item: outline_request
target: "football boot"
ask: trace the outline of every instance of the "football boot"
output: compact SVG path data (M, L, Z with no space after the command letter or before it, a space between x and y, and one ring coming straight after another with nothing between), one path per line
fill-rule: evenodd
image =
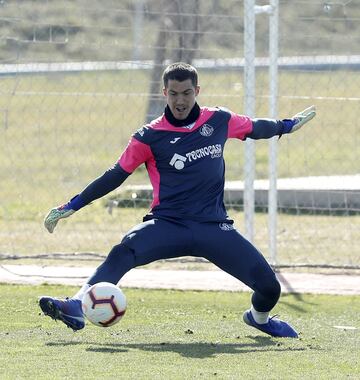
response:
M40 297L39 303L40 307L44 314L49 316L55 320L60 320L67 326L75 331L78 330L83 329L85 325L85 320L82 309L81 301L78 299L69 298L62 300L55 298L46 296Z
M260 324L255 321L252 314L250 310L247 310L243 315L243 319L246 324L274 337L283 337L298 338L297 332L287 323L279 319L274 316L269 318L268 322L264 324Z

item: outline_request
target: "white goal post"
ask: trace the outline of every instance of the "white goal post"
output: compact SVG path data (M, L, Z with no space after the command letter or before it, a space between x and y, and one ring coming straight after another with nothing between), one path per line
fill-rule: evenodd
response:
M244 34L245 66L244 70L245 84L245 113L251 117L255 117L255 52L256 38L255 15L263 13L267 14L269 18L269 111L269 117L274 118L278 117L277 103L278 93L278 40L279 36L278 29L279 9L279 4L278 0L271 0L269 5L261 6L256 6L254 0L245 0L244 15ZM269 178L268 201L268 219L269 253L270 259L272 264L276 264L276 254L277 246L276 242L277 228L277 138L275 137L269 140ZM245 223L245 230L247 238L252 242L254 237L254 230L255 194L254 188L255 174L255 145L254 141L246 140L245 157L244 201Z

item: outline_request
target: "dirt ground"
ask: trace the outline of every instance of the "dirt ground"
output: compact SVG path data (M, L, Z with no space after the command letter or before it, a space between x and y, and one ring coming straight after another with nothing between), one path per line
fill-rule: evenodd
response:
M167 289L198 290L251 291L248 287L226 273L211 266L205 266L189 269L178 264L175 266L167 265L160 268L133 269L122 278L119 285L123 288L133 287L138 288ZM24 265L2 264L0 268L0 283L29 284L39 284L43 283L65 285L82 285L94 270L96 266L86 266ZM284 293L306 293L329 294L360 294L360 272L347 274L330 272L324 273L315 273L282 271L277 273Z

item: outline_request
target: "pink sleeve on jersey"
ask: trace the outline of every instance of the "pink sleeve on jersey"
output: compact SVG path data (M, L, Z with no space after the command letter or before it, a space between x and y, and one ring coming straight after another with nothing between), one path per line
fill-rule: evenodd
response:
M247 116L236 114L232 112L231 113L231 117L228 123L228 138L237 138L243 140L244 140L247 134L251 133L253 127L251 119Z
M125 150L120 157L118 162L122 169L129 173L131 173L139 166L144 163L148 160L153 156L151 150L149 146L143 143L132 137L129 142Z

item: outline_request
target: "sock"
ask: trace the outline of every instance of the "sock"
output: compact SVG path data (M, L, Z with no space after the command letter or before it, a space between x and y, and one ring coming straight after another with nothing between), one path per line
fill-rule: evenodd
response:
M250 310L253 317L256 323L260 324L264 324L268 322L269 318L269 312L260 312L256 311L254 307L252 305L250 309Z
M72 298L81 300L81 302L83 298L85 293L91 286L90 284L84 284L81 288Z

